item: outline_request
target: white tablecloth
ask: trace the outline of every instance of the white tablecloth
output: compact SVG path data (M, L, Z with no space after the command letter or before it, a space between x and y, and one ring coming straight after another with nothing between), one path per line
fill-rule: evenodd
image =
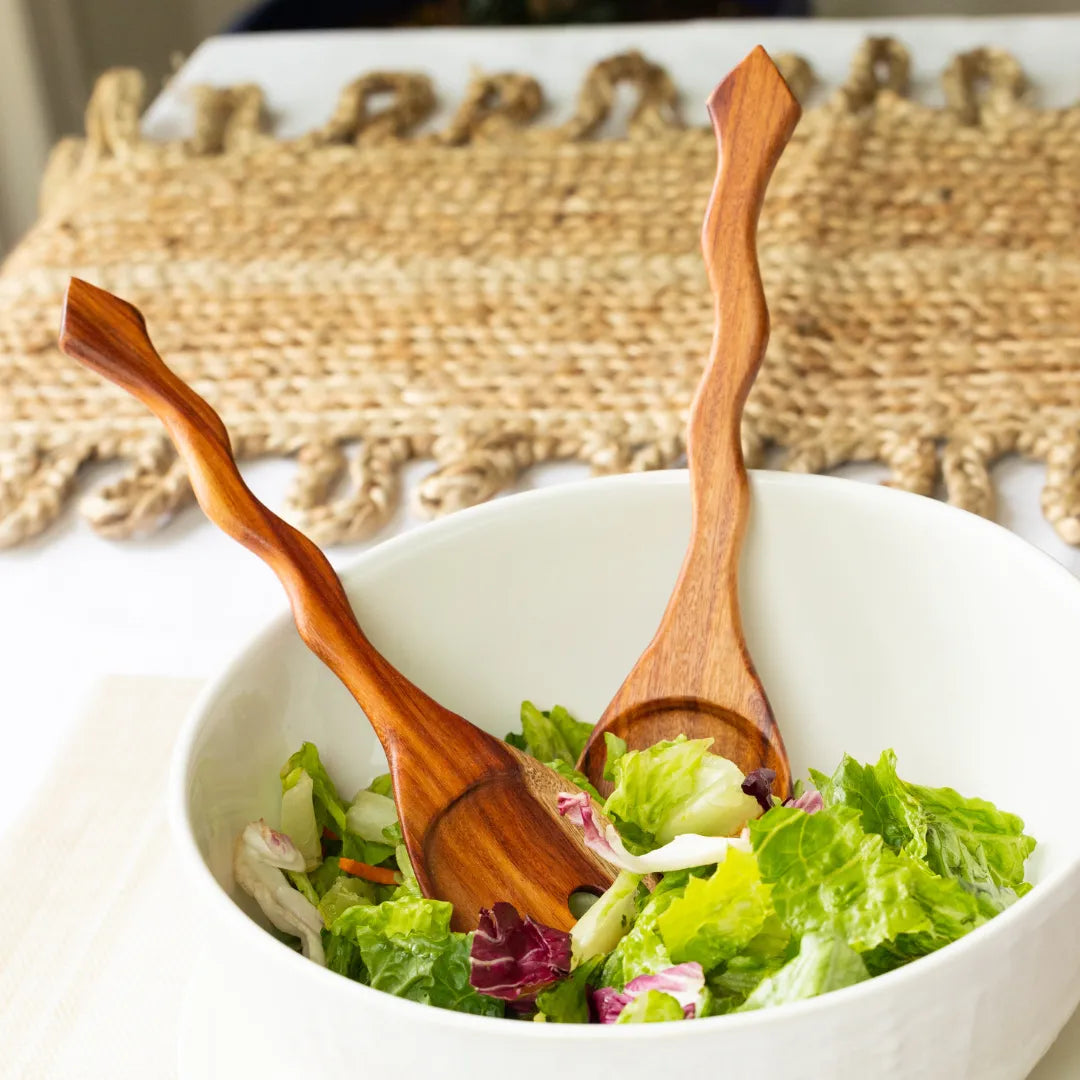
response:
M816 22L749 22L561 29L257 35L209 41L200 48L149 111L145 127L151 137L173 137L187 131L190 86L254 81L264 87L280 133L295 135L327 117L342 84L372 68L430 71L448 109L458 102L472 68L531 71L541 79L551 104L548 120L566 116L585 70L592 61L633 46L669 67L686 96L688 117L700 116L700 102L716 81L758 41L774 51L799 51L811 61L827 85L841 81L857 43L868 33L895 33L913 49L915 91L928 99L940 98L935 81L951 54L988 42L1010 48L1036 77L1047 103L1062 103L1080 95L1080 71L1076 66L1080 19L1028 18L1017 20L925 20ZM0 791L0 822L11 823L41 781L93 684L108 672L206 677L285 601L269 570L206 523L193 507L153 540L113 543L97 538L72 512L35 543L0 555L0 653L3 663L5 750L17 767L8 769ZM1042 468L1012 462L998 469L1003 497L998 519L1080 572L1080 554L1059 541L1041 517L1038 507ZM291 467L288 462L265 462L244 469L257 492L272 503L281 496ZM524 485L555 483L584 472L562 465L537 470ZM415 526L419 520L404 509L384 536ZM331 561L340 566L361 548L331 551ZM108 470L100 467L82 479L84 484L99 482ZM854 469L861 478L877 478L876 470ZM410 489L424 466L409 469Z

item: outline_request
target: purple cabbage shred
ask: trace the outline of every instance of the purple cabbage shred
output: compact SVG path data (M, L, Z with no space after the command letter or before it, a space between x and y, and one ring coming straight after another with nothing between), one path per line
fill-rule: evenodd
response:
M511 904L501 902L480 912L479 926L473 937L470 955L470 984L480 993L511 1002L529 1002L538 991L569 974L571 958L571 944L569 934L538 923L528 916L522 917Z

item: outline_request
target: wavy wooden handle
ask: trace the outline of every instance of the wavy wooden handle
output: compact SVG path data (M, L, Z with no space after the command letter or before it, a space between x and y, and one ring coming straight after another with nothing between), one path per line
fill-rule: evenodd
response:
M428 754L454 733L447 730L449 714L385 660L360 629L341 583L325 556L310 540L263 505L246 486L236 466L226 429L213 409L165 365L151 343L141 313L130 304L84 281L72 278L65 301L60 340L62 350L123 388L148 406L164 424L187 468L196 497L205 514L220 528L268 563L287 591L298 631L309 648L330 667L358 701L377 733L389 757L402 738L428 743ZM438 732L424 729L438 717ZM411 718L409 731L400 721L402 714ZM477 730L461 719L471 733Z
M776 164L799 119L801 109L765 50L759 47L710 95L708 106L719 148L719 166L702 230L702 247L715 303L715 323L710 357L692 406L687 439L694 521L680 588L672 602L673 607L685 602L695 638L703 649L730 648L732 640L742 643L737 589L739 560L749 505L748 481L741 446L741 421L745 401L765 355L770 325L757 257L757 224L766 189ZM707 618L703 619L699 593L713 594Z
M733 759L746 770L764 766L775 770L778 791L786 793L791 775L783 744L743 638L738 598L738 565L749 508L749 484L741 450L740 427L745 400L763 358L768 335L768 318L756 252L757 222L768 181L801 111L769 56L759 46L713 92L708 103L721 155L702 233L702 243L715 303L715 329L710 357L692 407L688 441L693 516L691 538L676 585L655 636L614 697L581 756L579 767L603 791L604 731L611 731L636 748L681 735L714 739L714 750Z

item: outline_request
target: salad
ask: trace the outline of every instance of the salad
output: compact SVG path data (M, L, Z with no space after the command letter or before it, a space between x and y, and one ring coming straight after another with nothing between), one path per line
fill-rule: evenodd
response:
M253 821L236 841L235 881L253 897L281 938L315 962L358 982L415 1001L463 1012L538 1022L618 1024L692 1020L800 1000L860 982L918 959L964 936L1026 894L1025 863L1035 846L1018 817L948 788L925 787L900 779L891 750L869 765L846 756L831 775L814 772L786 803L773 796L770 770L743 775L733 763L709 752L710 740L678 739L635 752L608 734L606 776L615 786L605 801L573 767L591 729L558 706L546 712L524 702L520 730L506 740L557 769L568 782L558 808L584 830L584 841L620 871L611 887L582 913L570 933L543 926L503 902L484 912L475 933L452 932L450 903L422 897L405 849L388 775L379 776L350 800L343 800L312 743L306 743L282 766L281 828Z

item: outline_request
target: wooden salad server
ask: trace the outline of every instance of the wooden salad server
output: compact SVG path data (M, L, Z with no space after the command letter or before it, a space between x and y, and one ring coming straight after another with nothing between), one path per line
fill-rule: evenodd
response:
M768 316L756 253L757 222L768 181L800 115L800 107L767 53L759 46L712 92L707 104L719 146L718 170L702 229L702 245L715 307L715 327L710 357L692 407L687 439L692 502L691 539L679 576L657 632L601 718L577 765L602 792L611 790L602 777L606 757L604 732L613 732L635 750L684 734L689 738L712 737L714 751L734 761L745 773L764 766L776 772L774 792L784 798L790 792L791 772L783 742L743 636L738 597L739 556L748 516L750 493L741 447L740 424L746 398L762 361L768 337Z
M237 471L225 425L207 403L165 366L149 339L143 317L134 306L84 281L72 278L66 297L60 336L61 350L122 387L149 407L164 424L188 470L199 505L215 524L267 562L285 587L301 638L349 689L376 732L389 762L405 843L424 894L453 902L455 930L475 929L481 909L503 900L546 925L567 931L575 923L567 902L577 889L603 890L613 882L614 871L583 845L582 831L557 812L556 795L572 786L547 767L438 704L393 667L362 633L341 583L324 555L310 540L259 503Z

